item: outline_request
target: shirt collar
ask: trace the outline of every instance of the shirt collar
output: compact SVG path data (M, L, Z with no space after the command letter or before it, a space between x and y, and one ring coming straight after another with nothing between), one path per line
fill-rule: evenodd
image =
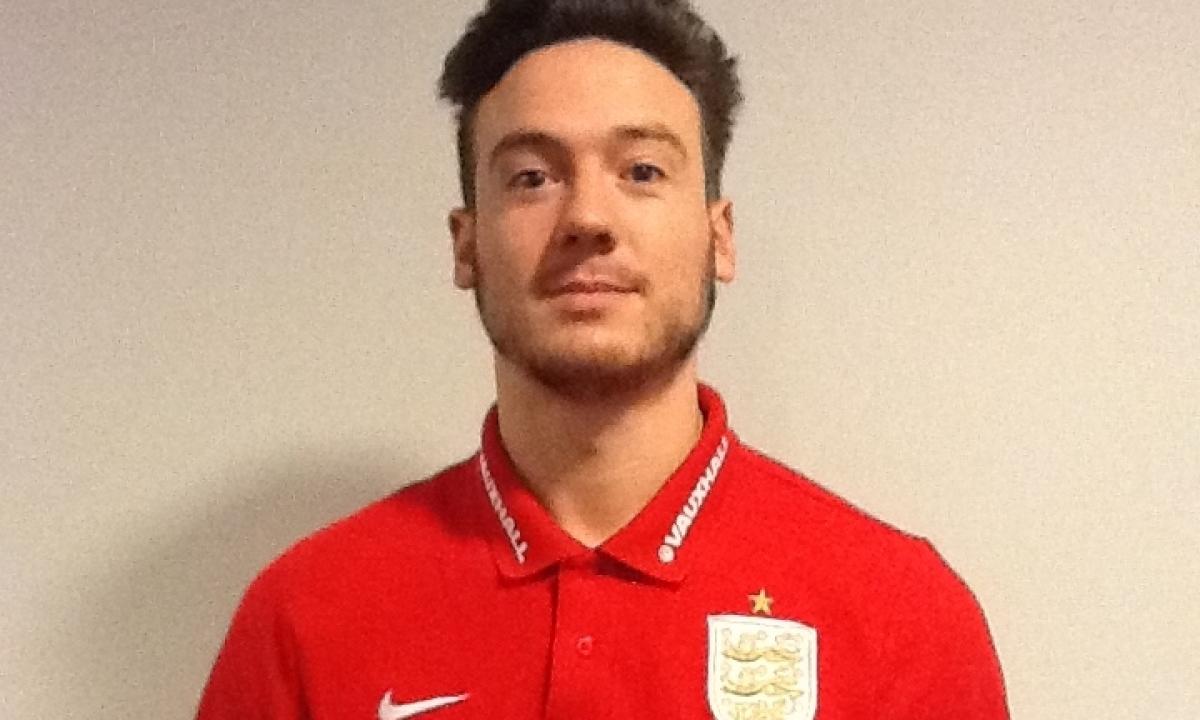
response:
M689 538L709 524L708 516L703 511L718 483L727 455L737 439L728 427L724 404L718 393L706 385L698 385L698 402L705 420L698 443L650 501L630 523L597 548L596 552L651 578L674 583L685 577L689 559ZM484 421L481 451L476 459L480 500L488 507L483 522L488 531L491 549L501 573L512 578L527 578L569 558L592 552L567 534L554 521L520 479L500 438L497 408L493 407Z

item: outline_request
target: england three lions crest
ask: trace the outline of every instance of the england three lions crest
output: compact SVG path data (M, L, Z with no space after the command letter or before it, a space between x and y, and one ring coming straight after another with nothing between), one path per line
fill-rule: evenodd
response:
M718 615L708 617L708 666L707 695L710 708L716 720L814 720L817 702L817 631L799 622L766 617L735 615Z

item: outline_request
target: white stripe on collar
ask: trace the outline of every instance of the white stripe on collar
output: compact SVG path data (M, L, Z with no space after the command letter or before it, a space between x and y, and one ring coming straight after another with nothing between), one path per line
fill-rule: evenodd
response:
M729 447L729 436L725 435L706 468L697 481L689 497L680 510L658 549L658 557L661 564L668 565L674 562L697 516L709 495L725 460Z
M525 563L529 545L523 539L515 520L511 515L501 495L487 463L485 455L482 451L479 455L480 475L487 495L493 509L512 547L516 561L521 565Z

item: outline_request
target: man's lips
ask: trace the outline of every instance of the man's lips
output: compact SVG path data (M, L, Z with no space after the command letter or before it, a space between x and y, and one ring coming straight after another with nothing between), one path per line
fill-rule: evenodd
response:
M552 290L551 295L556 296L571 294L631 293L635 291L633 287L609 280L572 280L558 286Z

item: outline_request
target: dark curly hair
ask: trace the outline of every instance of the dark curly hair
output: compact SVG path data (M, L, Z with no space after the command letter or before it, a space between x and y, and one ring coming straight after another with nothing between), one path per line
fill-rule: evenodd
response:
M478 103L522 57L535 50L570 40L592 37L609 40L640 50L668 68L690 91L699 105L704 133L703 152L707 198L714 199L720 196L720 181L736 111L742 100L735 57L730 56L722 40L685 0L488 0L486 8L472 19L464 34L446 56L439 84L439 96L457 106L457 139L460 179L464 204L474 206L475 180L473 124Z

